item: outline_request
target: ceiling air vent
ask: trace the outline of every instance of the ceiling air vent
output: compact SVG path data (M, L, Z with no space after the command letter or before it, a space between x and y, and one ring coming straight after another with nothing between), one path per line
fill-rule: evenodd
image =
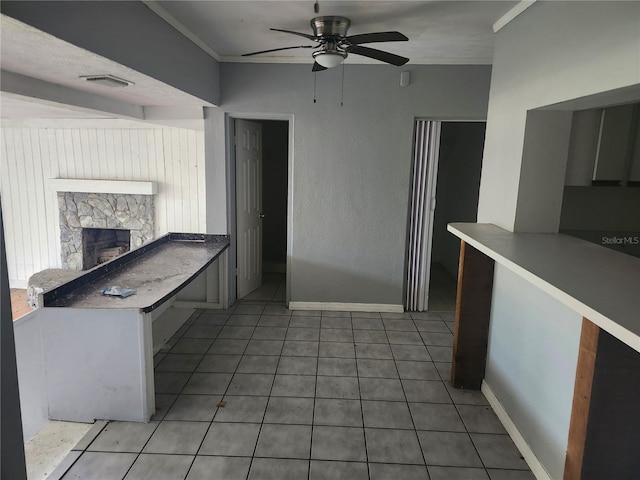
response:
M83 76L79 77L82 78L89 82L110 87L125 87L133 84L134 83L124 79L108 74L105 75L99 75Z

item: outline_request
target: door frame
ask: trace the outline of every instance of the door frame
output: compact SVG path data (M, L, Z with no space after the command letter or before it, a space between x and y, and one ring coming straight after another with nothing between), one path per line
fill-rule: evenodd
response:
M225 117L225 148L227 204L227 230L230 235L228 279L228 285L229 305L237 301L236 275L237 255L236 182L236 164L234 138L235 130L235 119L252 121L286 121L288 125L287 193L287 230L286 234L287 240L286 265L286 305L288 305L291 297L291 279L293 239L293 191L294 133L294 114L274 114L235 112L226 112Z
M469 116L471 117L459 116L452 117L440 116L416 116L413 120L412 127L414 130L412 140L411 177L409 180L410 184L413 179L413 170L414 166L413 151L415 144L416 137L415 128L418 121L430 121L439 122L441 126L446 123L487 123L487 117ZM408 283L407 279L409 266L409 239L411 215L411 202L412 192L410 189L408 201L405 255L404 268L403 301L403 305L406 310L407 306L407 297ZM431 276L429 271L428 281L425 287L427 290L426 311L429 311L429 298L428 293L430 286ZM438 165L435 168L435 175L432 181L432 190L435 191L437 185L438 175ZM432 256L432 248L430 248L428 262L430 271L431 260ZM431 225L431 231L427 233L431 237L430 242L432 242L433 236L433 225ZM433 214L435 219L435 208L437 208L437 201ZM440 163L439 152L438 154L438 164Z

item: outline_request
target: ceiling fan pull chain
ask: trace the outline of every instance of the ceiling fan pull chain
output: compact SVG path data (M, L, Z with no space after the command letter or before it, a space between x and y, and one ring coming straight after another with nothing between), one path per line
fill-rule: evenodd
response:
M314 91L313 102L315 105L316 101L316 90L317 72L314 72Z
M340 104L342 108L343 105L344 93L344 70L345 72L344 61L342 64L342 76L341 95L341 100Z

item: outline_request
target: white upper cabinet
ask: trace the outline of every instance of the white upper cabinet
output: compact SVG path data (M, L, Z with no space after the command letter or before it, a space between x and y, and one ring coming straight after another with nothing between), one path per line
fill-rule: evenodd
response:
M637 122L636 117L636 105L624 105L602 109L601 119L594 170L592 179L595 181L620 182L629 180L629 174L634 147L636 143ZM634 166L636 171L640 175L640 166Z
M565 186L617 185L632 185L637 186L640 181L640 104L629 104L601 109L575 111L573 115L565 179Z
M631 163L629 173L629 182L640 182L640 119L636 120L635 139L633 143L633 148L631 158Z

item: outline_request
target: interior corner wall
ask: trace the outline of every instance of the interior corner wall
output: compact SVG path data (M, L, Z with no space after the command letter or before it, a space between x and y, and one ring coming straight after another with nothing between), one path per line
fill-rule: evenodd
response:
M490 72L490 66L406 66L401 69L386 65L351 65L347 60L344 72L344 99L341 107L341 67L317 73L316 100L314 104L314 75L308 65L226 63L222 65L222 110L246 118L263 118L267 115L293 115L292 162L290 168L291 212L289 257L291 301L381 304L402 304L404 280L410 173L414 121L417 117L444 120L485 120ZM400 73L404 70L411 71L412 83L406 87L400 87Z
M534 195L520 196L521 183L527 178L522 169L527 111L573 99L630 86L640 83L640 2L584 1L537 2L497 33L496 38L487 121L487 129L480 194L478 222L493 223L512 232L517 228L517 217L522 214L519 222L527 223L526 216L531 213L530 202ZM538 168L546 168L543 161ZM528 169L537 167L529 164Z
M205 204L206 208L206 232L213 234L230 234L229 223L230 213L228 209L227 192L229 191L226 156L225 114L223 110L218 108L205 108L204 131L205 172L206 194Z
M206 195L212 188L214 193L217 185L206 186L204 135L202 131L173 128L103 128L100 120L67 121L52 119L50 128L45 126L46 121L30 127L28 122L18 122L13 126L4 124L0 132L0 193L2 197L9 279L12 288L26 288L29 276L44 269L61 267L59 216L56 192L49 184L49 179L57 178L153 181L158 182L158 193L155 199L155 237L171 231L202 233L209 231L206 222ZM226 233L220 230L211 233Z
M572 116L572 111L535 110L527 112L520 178L517 201L517 207L514 231L525 232L557 233L560 223L561 209L570 139Z

